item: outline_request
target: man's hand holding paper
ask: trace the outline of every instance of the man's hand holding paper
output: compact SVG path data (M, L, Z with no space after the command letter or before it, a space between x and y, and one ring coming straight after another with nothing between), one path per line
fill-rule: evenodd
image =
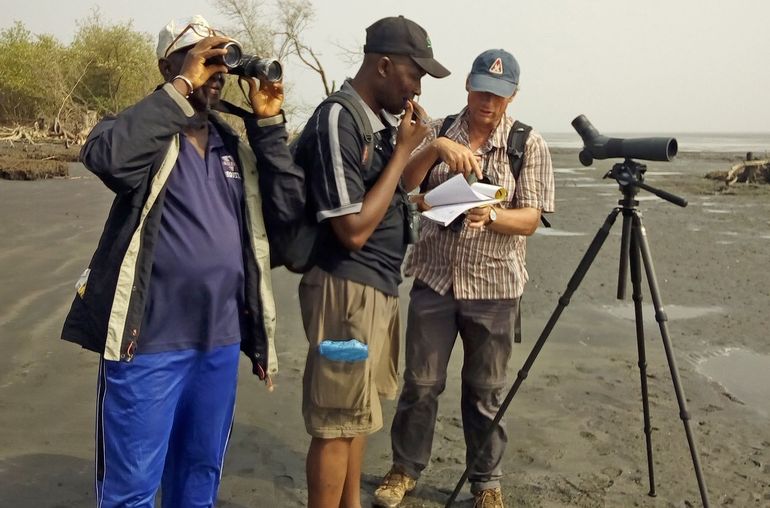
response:
M425 203L432 208L423 212L423 216L445 226L450 223L458 216L470 209L499 202L507 198L507 190L499 186L477 182L470 185L462 175L456 175L424 195Z

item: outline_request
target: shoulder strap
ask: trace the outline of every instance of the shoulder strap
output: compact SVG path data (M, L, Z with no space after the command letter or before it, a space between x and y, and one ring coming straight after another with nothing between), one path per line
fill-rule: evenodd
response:
M507 152L512 173L517 183L519 179L524 160L525 146L533 127L516 120L511 128L509 132L507 143ZM552 227L550 223L541 213L541 223L547 228Z
M360 133L365 146L362 158L362 168L367 169L371 166L374 143L373 129L368 116L359 102L348 94L338 91L326 98L324 103L337 103L344 107L352 116L356 125L358 133Z
M217 105L214 109L218 111L234 115L243 118L254 116L254 113L225 100L220 100Z
M455 121L458 115L456 114L454 115L450 115L446 117L443 121L438 133L438 137L444 137L446 134L449 128Z
M532 127L517 120L516 120L509 131L507 143L507 151L514 179L518 181L523 163L525 148Z
M439 130L437 137L444 137L446 134L449 128L454 122L458 115L456 114L445 117ZM433 170L440 162L440 160L436 160L433 164L428 170L423 180L420 185L420 193L426 193L429 178Z

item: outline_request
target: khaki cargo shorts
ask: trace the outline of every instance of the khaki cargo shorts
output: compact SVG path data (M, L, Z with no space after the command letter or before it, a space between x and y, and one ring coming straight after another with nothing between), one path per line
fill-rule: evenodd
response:
M372 287L336 277L316 267L304 275L299 286L299 296L303 322L309 346L303 381L303 397L302 408L307 432L314 437L327 438L354 437L374 433L384 425L379 396L394 400L398 387L398 363L400 326L398 297L390 296ZM337 361L326 358L319 353L319 343L326 340L344 340L355 339L368 345L368 359L356 362Z

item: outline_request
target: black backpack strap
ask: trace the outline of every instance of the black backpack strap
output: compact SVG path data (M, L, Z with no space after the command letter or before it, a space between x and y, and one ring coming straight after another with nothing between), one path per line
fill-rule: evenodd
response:
M253 117L254 113L224 100L220 100L217 105L214 109L218 111L237 116L242 118Z
M449 128L455 121L458 115L456 114L454 115L450 115L446 117L443 121L438 133L437 137L444 137L446 134Z
M373 128L366 112L358 100L345 92L337 91L325 99L325 103L337 103L344 107L352 116L356 125L358 133L360 133L365 146L365 151L362 158L362 167L365 171L370 168L373 157L374 141Z
M521 324L522 320L521 315L521 301L522 297L520 296L518 300L517 307L517 313L514 319L514 343L521 343L522 341Z
M517 120L516 120L509 131L507 143L507 154L509 158L512 173L516 181L518 181L523 163L525 148L532 127Z
M518 182L523 164L526 144L533 127L516 120L509 131L507 143L507 152L512 173L516 182ZM541 221L544 227L550 228L551 224L541 212Z
M454 122L458 115L456 114L445 117L439 130L437 137L445 137L446 134L449 128ZM428 170L423 180L420 185L420 193L425 193L427 190L428 181L431 174L433 170L440 162L440 160L436 160L433 164Z

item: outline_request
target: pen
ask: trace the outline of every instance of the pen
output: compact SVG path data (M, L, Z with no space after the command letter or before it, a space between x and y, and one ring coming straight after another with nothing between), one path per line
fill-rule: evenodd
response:
M408 98L404 97L404 107L405 109L408 102L412 102L413 106L412 114L415 122L419 122L424 124L427 123L423 117L421 117L417 110L414 106L414 101L410 101Z
M421 117L416 109L413 109L412 114L414 119L415 118L418 122L422 123L426 123L424 119Z

